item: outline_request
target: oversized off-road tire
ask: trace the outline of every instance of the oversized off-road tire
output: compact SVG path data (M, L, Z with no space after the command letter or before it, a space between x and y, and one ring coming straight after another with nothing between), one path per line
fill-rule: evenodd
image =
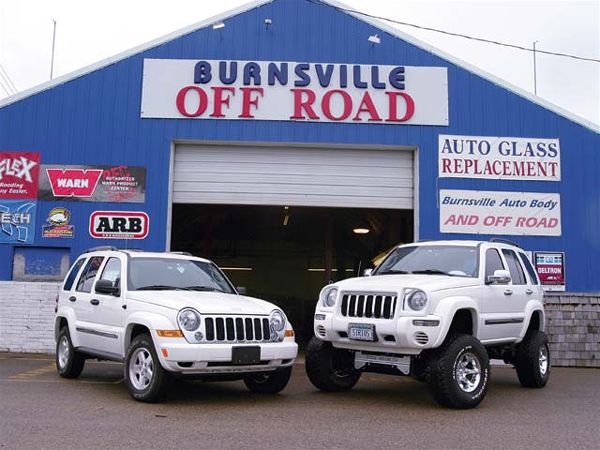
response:
M165 397L169 380L169 374L162 367L152 341L151 337L147 334L140 334L133 339L128 349L125 361L124 373L125 381L131 396L136 400L144 402L153 403L161 400Z
M314 386L321 390L329 392L338 392L351 390L360 378L361 372L355 370L353 354L347 350L334 348L329 342L321 341L314 336L309 343L306 352L305 367L308 378Z
M540 388L545 386L549 378L551 366L548 339L545 333L540 331L532 331L527 333L523 341L517 345L514 363L520 383L523 387Z
M277 394L285 388L290 379L292 371L292 367L290 366L278 370L274 372L261 373L248 375L244 377L244 384L253 392L263 394Z
M69 327L65 326L60 329L58 336L56 347L56 365L59 375L64 378L77 378L81 373L84 367L85 360L85 356L79 352L73 347L68 328Z
M485 348L474 336L463 334L455 334L447 337L444 343L440 348L436 350L431 360L429 379L429 386L435 400L445 406L458 409L472 408L478 405L486 395L490 372L489 359Z

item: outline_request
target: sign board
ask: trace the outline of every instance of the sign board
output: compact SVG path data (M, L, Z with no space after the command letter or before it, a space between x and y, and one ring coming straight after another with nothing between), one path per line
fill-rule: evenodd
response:
M144 59L141 118L296 121L425 125L448 125L448 102L447 69L443 67L424 67L287 62Z
M0 243L21 244L33 244L35 235L35 216L37 203L32 201L14 200L0 200Z
M448 190L440 189L440 231L446 233L513 235L550 236L561 236L560 194L550 193L456 190Z
M54 201L58 200L69 201L110 202L141 203L145 202L146 178L146 169L142 167L121 165L122 166L89 166L79 165L75 166L43 165L40 178L39 195L40 200Z
M40 165L39 164L40 159L39 153L33 152L4 152L0 151L0 199L33 199L37 198L38 185Z
M554 291L565 291L565 256L564 252L535 252L534 257L535 267L539 278L542 285L545 290Z
M49 211L46 221L48 223L42 226L42 238L74 238L74 226L69 223L71 219L71 212L67 209L63 207L56 207Z
M89 232L93 238L106 239L144 239L148 235L149 229L149 216L144 212L137 211L133 212L127 211L95 211L90 215Z
M439 135L438 158L438 165L439 177L515 180L561 181L560 146L558 139L466 136Z

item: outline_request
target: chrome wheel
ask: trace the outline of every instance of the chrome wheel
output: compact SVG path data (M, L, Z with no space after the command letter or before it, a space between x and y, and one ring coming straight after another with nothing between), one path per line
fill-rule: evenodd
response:
M477 357L473 353L467 352L460 355L455 365L455 379L460 389L465 392L469 393L474 391L479 385L481 378L481 365Z
M58 357L58 362L60 369L64 369L68 362L70 355L70 349L69 342L67 336L64 336L60 339L57 351Z
M140 391L146 389L152 381L154 373L154 364L152 356L146 348L138 348L133 353L130 360L129 371L129 376L131 383L135 389L140 390Z
M540 348L539 355L539 363L540 375L545 376L548 370L549 366L548 349L546 345L542 345Z

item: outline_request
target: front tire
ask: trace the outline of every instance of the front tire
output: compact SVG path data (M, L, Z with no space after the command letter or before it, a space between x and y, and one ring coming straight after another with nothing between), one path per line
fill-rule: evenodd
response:
M545 386L549 378L551 368L549 347L547 335L543 332L539 331L534 331L527 334L525 338L517 347L515 362L514 363L520 383L524 387L537 388L541 388Z
M361 372L355 370L353 354L349 351L335 348L329 343L313 337L308 345L306 354L305 367L307 375L312 384L319 389L328 392L336 392L347 391L353 388L360 378Z
M162 368L151 338L148 334L142 334L135 337L132 341L127 352L125 363L125 381L131 396L136 400L143 402L153 403L161 400L165 397L169 374Z
M278 370L274 372L261 373L244 376L244 382L248 389L254 393L267 394L276 394L282 391L287 385L290 379L292 371L292 367L290 366Z
M445 342L436 352L432 362L429 385L434 398L438 403L451 408L460 409L472 408L478 405L486 395L488 385L490 369L488 356L484 346L474 336L463 334L448 336Z
M69 332L68 327L64 325L59 332L56 348L56 365L59 375L64 378L78 378L84 368L85 356L77 351L73 347Z

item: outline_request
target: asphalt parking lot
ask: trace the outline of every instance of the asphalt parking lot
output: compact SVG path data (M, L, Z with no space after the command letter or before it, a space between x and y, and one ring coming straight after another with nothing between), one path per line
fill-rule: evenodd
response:
M210 383L186 381L178 383L165 403L152 405L134 402L129 396L122 380L121 364L88 361L79 380L62 380L56 373L53 360L46 356L0 354L0 448L5 449L205 449L360 449L407 448L412 449L497 448L600 449L600 370L554 368L548 387L539 391L521 388L511 367L493 367L491 383L487 398L477 409L464 411L447 410L434 403L423 384L408 378L366 374L352 392L326 395L314 389L305 376L302 362L296 363L290 385L278 396L265 396L249 393L242 382Z

